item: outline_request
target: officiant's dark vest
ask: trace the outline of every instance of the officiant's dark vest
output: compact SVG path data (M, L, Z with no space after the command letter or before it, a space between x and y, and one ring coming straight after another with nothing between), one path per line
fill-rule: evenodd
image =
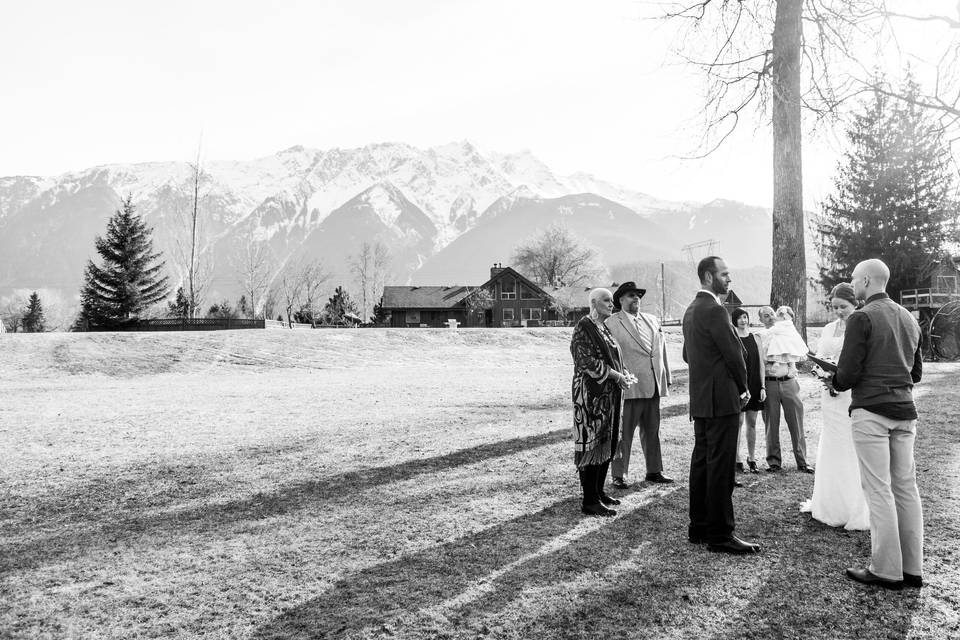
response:
M918 323L908 311L887 297L873 300L855 313L865 313L870 321L870 333L866 341L867 350L862 376L852 390L851 406L863 407L885 403L911 402L913 384L911 372L921 333Z

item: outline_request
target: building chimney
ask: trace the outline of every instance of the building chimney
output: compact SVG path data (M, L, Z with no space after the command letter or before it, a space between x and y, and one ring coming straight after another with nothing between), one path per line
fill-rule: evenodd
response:
M504 270L501 263L494 263L490 271L490 277L491 279Z

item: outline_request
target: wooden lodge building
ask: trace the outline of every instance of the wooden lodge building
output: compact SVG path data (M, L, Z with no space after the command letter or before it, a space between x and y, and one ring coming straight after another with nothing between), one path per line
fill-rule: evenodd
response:
M510 267L495 264L491 269L489 279L481 285L471 286L385 286L381 306L383 313L389 314L388 327L448 327L456 320L457 326L474 327L501 327L542 326L548 324L568 324L572 318L578 318L587 311L579 309L568 313L566 318L559 317L553 306L553 297L538 285ZM492 298L486 308L471 309L468 299L477 290L485 290Z

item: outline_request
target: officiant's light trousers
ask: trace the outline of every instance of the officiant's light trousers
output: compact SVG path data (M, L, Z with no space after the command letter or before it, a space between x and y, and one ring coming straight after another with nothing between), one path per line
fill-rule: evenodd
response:
M923 550L923 520L921 502L916 482L916 470L914 460L914 447L916 432L916 420L894 420L863 409L853 409L852 416L853 439L861 471L861 482L870 510L872 553L870 571L879 577L891 580L901 580L903 572L922 576Z

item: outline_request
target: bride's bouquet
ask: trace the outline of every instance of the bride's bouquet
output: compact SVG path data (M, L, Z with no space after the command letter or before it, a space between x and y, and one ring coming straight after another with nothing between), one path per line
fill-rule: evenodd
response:
M628 371L623 372L624 380L627 386L631 386L638 382L638 378Z

